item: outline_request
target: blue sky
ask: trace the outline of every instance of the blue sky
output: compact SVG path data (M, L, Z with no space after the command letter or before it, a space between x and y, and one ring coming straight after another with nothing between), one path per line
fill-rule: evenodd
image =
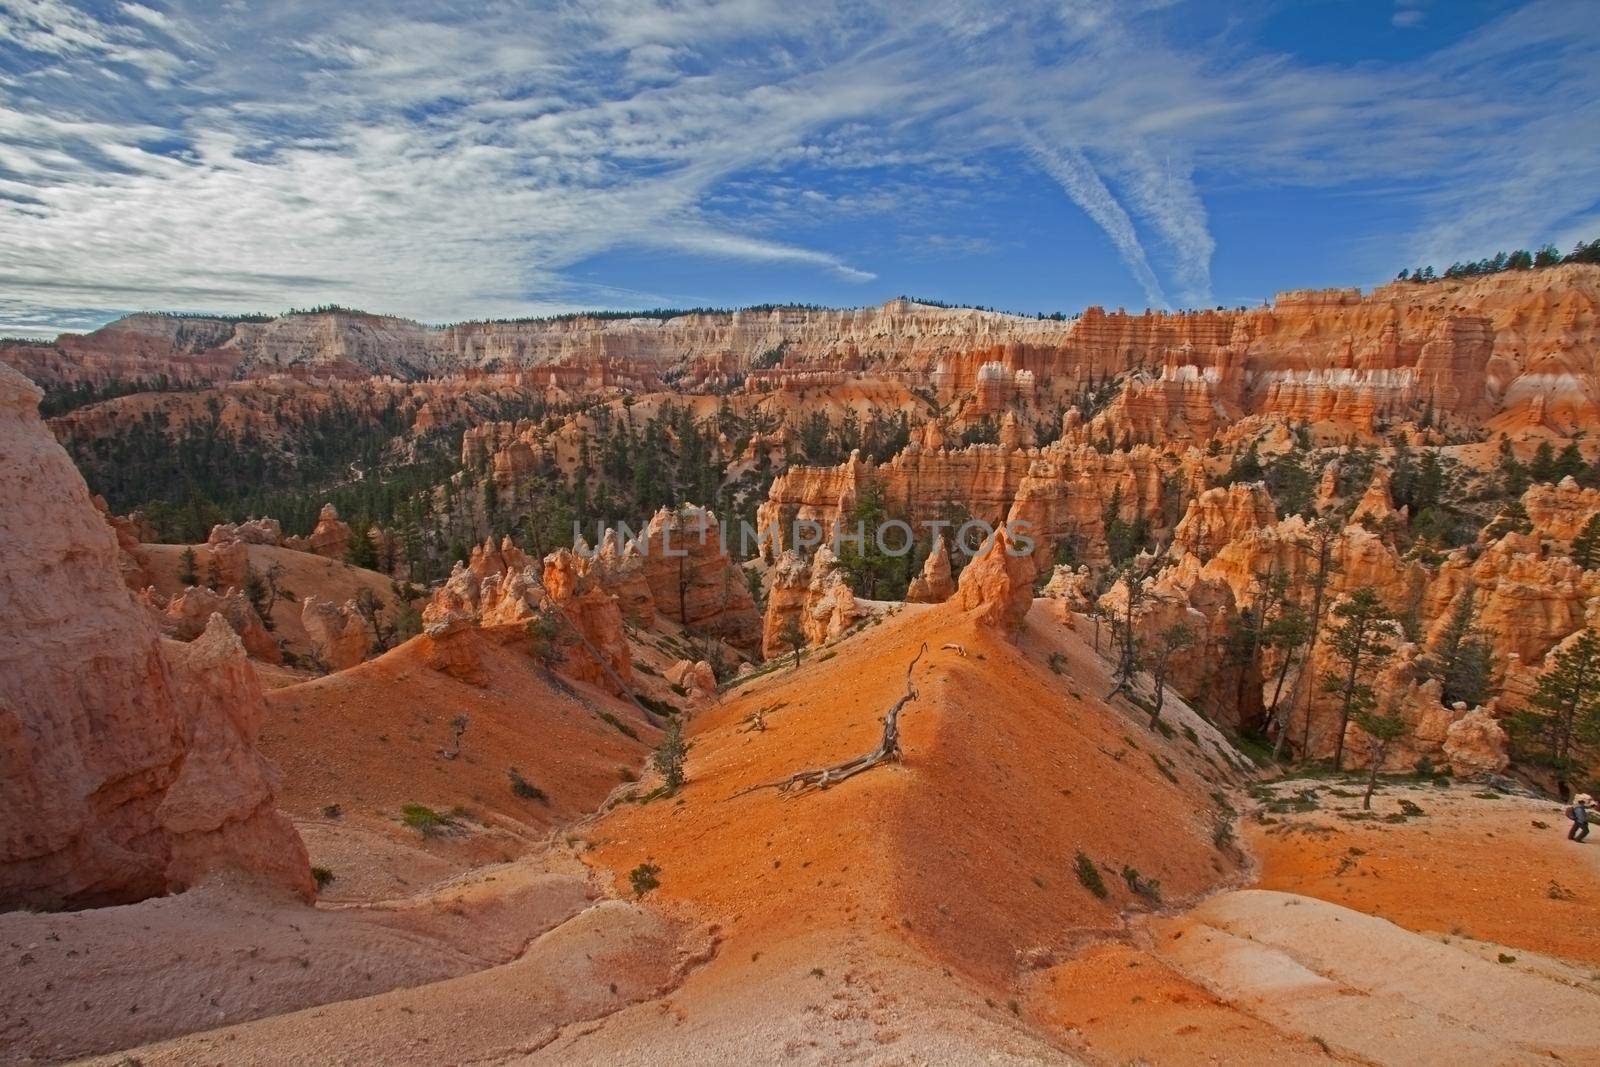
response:
M0 334L90 327L131 309L266 311L333 302L436 321L581 309L798 302L861 306L904 294L1025 311L1253 304L1288 286L1379 283L1404 266L1600 236L1600 19L1591 0L1490 3L1471 0L1249 0L1225 5L1159 0L841 3L764 0L569 0L559 3L385 3L0 0Z

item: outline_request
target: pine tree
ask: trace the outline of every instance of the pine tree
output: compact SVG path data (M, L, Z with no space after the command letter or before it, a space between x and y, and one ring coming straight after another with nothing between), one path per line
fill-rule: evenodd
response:
M681 723L674 718L667 727L660 744L655 751L652 760L653 766L663 779L662 789L665 795L673 795L685 782L685 761L688 748L683 738Z
M1589 519L1572 544L1571 557L1573 561L1586 569L1594 569L1600 566L1600 512Z
M1499 446L1499 467L1503 482L1503 491L1508 497L1519 498L1528 486L1530 480L1527 468L1518 460L1509 438L1502 433Z
M352 533L346 555L346 561L352 565L366 569L374 569L378 563L376 549L370 537L363 530L366 524L361 522L351 523Z
M1369 749L1368 754L1370 762L1368 781L1363 798L1363 808L1369 811L1378 773L1391 745L1409 730L1409 725L1404 718L1392 711L1381 714L1361 710L1355 712L1353 717L1356 724L1367 736Z
M1534 456L1529 466L1529 472L1534 480L1540 482L1548 482L1556 480L1556 464L1554 451L1549 441L1542 441L1537 448Z
M1269 724L1276 721L1280 702L1288 674L1300 649L1304 646L1310 635L1311 625L1308 612L1297 603L1286 601L1275 618L1264 627L1262 636L1265 647L1272 649L1281 657L1272 698L1267 710L1266 720Z
M192 547L186 547L180 555L177 576L179 583L186 587L198 585L197 560L196 553Z
M1125 605L1122 614L1112 618L1113 637L1117 645L1118 659L1114 677L1114 686L1104 699L1108 701L1120 693L1130 693L1137 673L1143 669L1145 660L1145 643L1138 638L1133 625L1138 609L1146 594L1146 582L1152 578L1159 566L1159 559L1152 557L1141 568L1131 561L1123 567L1121 578L1125 593Z
M1334 771L1342 770L1346 731L1353 715L1358 712L1370 712L1376 703L1375 693L1364 679L1394 651L1386 639L1396 634L1396 618L1371 586L1355 588L1332 612L1341 620L1330 629L1329 640L1334 653L1346 665L1342 678L1330 677L1324 684L1324 690L1340 698L1340 714L1334 758Z
M1475 611L1473 590L1469 587L1460 596L1433 654L1424 661L1425 669L1442 683L1442 702L1448 707L1462 701L1470 706L1479 705L1487 698L1492 667L1492 649L1486 637L1474 627Z
M1537 750L1538 758L1562 777L1581 769L1583 754L1600 739L1600 634L1589 628L1555 656L1554 664L1540 675L1536 692L1530 697L1528 707L1511 717L1512 732L1524 749Z
M780 632L780 641L791 649L793 657L792 669L798 669L800 661L800 655L806 645L806 638L797 617L791 617L784 624Z
M561 625L555 614L541 611L528 620L525 628L530 640L530 651L536 661L548 672L565 660L560 641Z
M1274 743L1273 759L1281 759L1289 741L1293 713L1308 682L1314 684L1315 655L1322 629L1330 577L1340 567L1332 552L1342 533L1342 525L1333 517L1324 517L1313 523L1311 543L1300 546L1302 551L1310 550L1313 562L1309 581L1312 594L1306 648L1290 699L1289 708ZM1306 700L1306 712L1302 717L1301 748L1305 748L1308 742L1311 718L1310 697Z
M1194 627L1188 623L1180 621L1164 629L1156 636L1151 653L1152 664L1151 669L1154 696L1149 724L1152 729L1156 729L1164 706L1164 696L1174 657L1195 644L1198 635Z
M1103 512L1103 519L1107 549L1113 566L1120 566L1132 556L1135 550L1133 526L1121 518L1123 497L1121 484L1114 486Z
M1520 499L1512 498L1504 506L1499 514L1486 529L1486 535L1491 540L1496 540L1511 532L1524 533L1532 532L1532 524L1525 507Z
M907 572L910 555L892 556L878 544L878 535L888 517L882 483L870 481L863 485L849 517L840 521L847 527L841 532L852 539L840 543L840 564L849 577L854 591L869 600L902 598L910 576ZM896 535L887 535L884 543L899 547L891 538ZM860 542L853 540L858 533L862 535Z
M1555 458L1551 481L1559 481L1569 476L1577 478L1585 472L1587 465L1581 450L1576 442L1569 442Z
M245 576L244 591L253 608L262 621L264 628L270 631L275 627L271 617L272 596L266 581L258 571L247 565Z

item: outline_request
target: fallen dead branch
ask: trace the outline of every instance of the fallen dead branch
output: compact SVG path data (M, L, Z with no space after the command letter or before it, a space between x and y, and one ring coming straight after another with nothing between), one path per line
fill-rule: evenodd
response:
M826 788L863 772L879 764L898 760L901 754L898 724L898 716L906 705L917 698L918 694L912 679L914 668L928 648L925 642L907 668L905 692L885 714L882 738L876 750L832 766L804 770L778 780L749 787L733 795L740 796L770 787L786 794L802 792L810 788Z

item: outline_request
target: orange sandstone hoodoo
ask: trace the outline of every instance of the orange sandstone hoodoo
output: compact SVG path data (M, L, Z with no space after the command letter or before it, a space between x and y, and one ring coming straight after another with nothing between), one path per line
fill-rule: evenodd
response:
M306 853L294 830L275 808L276 775L254 746L264 712L262 694L238 638L218 614L192 645L163 642L151 618L122 582L116 535L92 503L82 478L36 414L40 392L9 367L0 367L0 578L0 617L7 619L7 639L0 643L0 809L12 814L0 824L0 905L77 906L131 901L193 885L215 869L234 869L309 898L312 885Z

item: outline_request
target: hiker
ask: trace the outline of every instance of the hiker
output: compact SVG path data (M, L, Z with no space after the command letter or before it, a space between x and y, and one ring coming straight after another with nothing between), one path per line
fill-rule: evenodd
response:
M1590 805L1594 802L1589 794L1578 794L1572 804L1566 808L1565 813L1573 823L1568 835L1568 839L1582 844L1589 833L1589 825Z

